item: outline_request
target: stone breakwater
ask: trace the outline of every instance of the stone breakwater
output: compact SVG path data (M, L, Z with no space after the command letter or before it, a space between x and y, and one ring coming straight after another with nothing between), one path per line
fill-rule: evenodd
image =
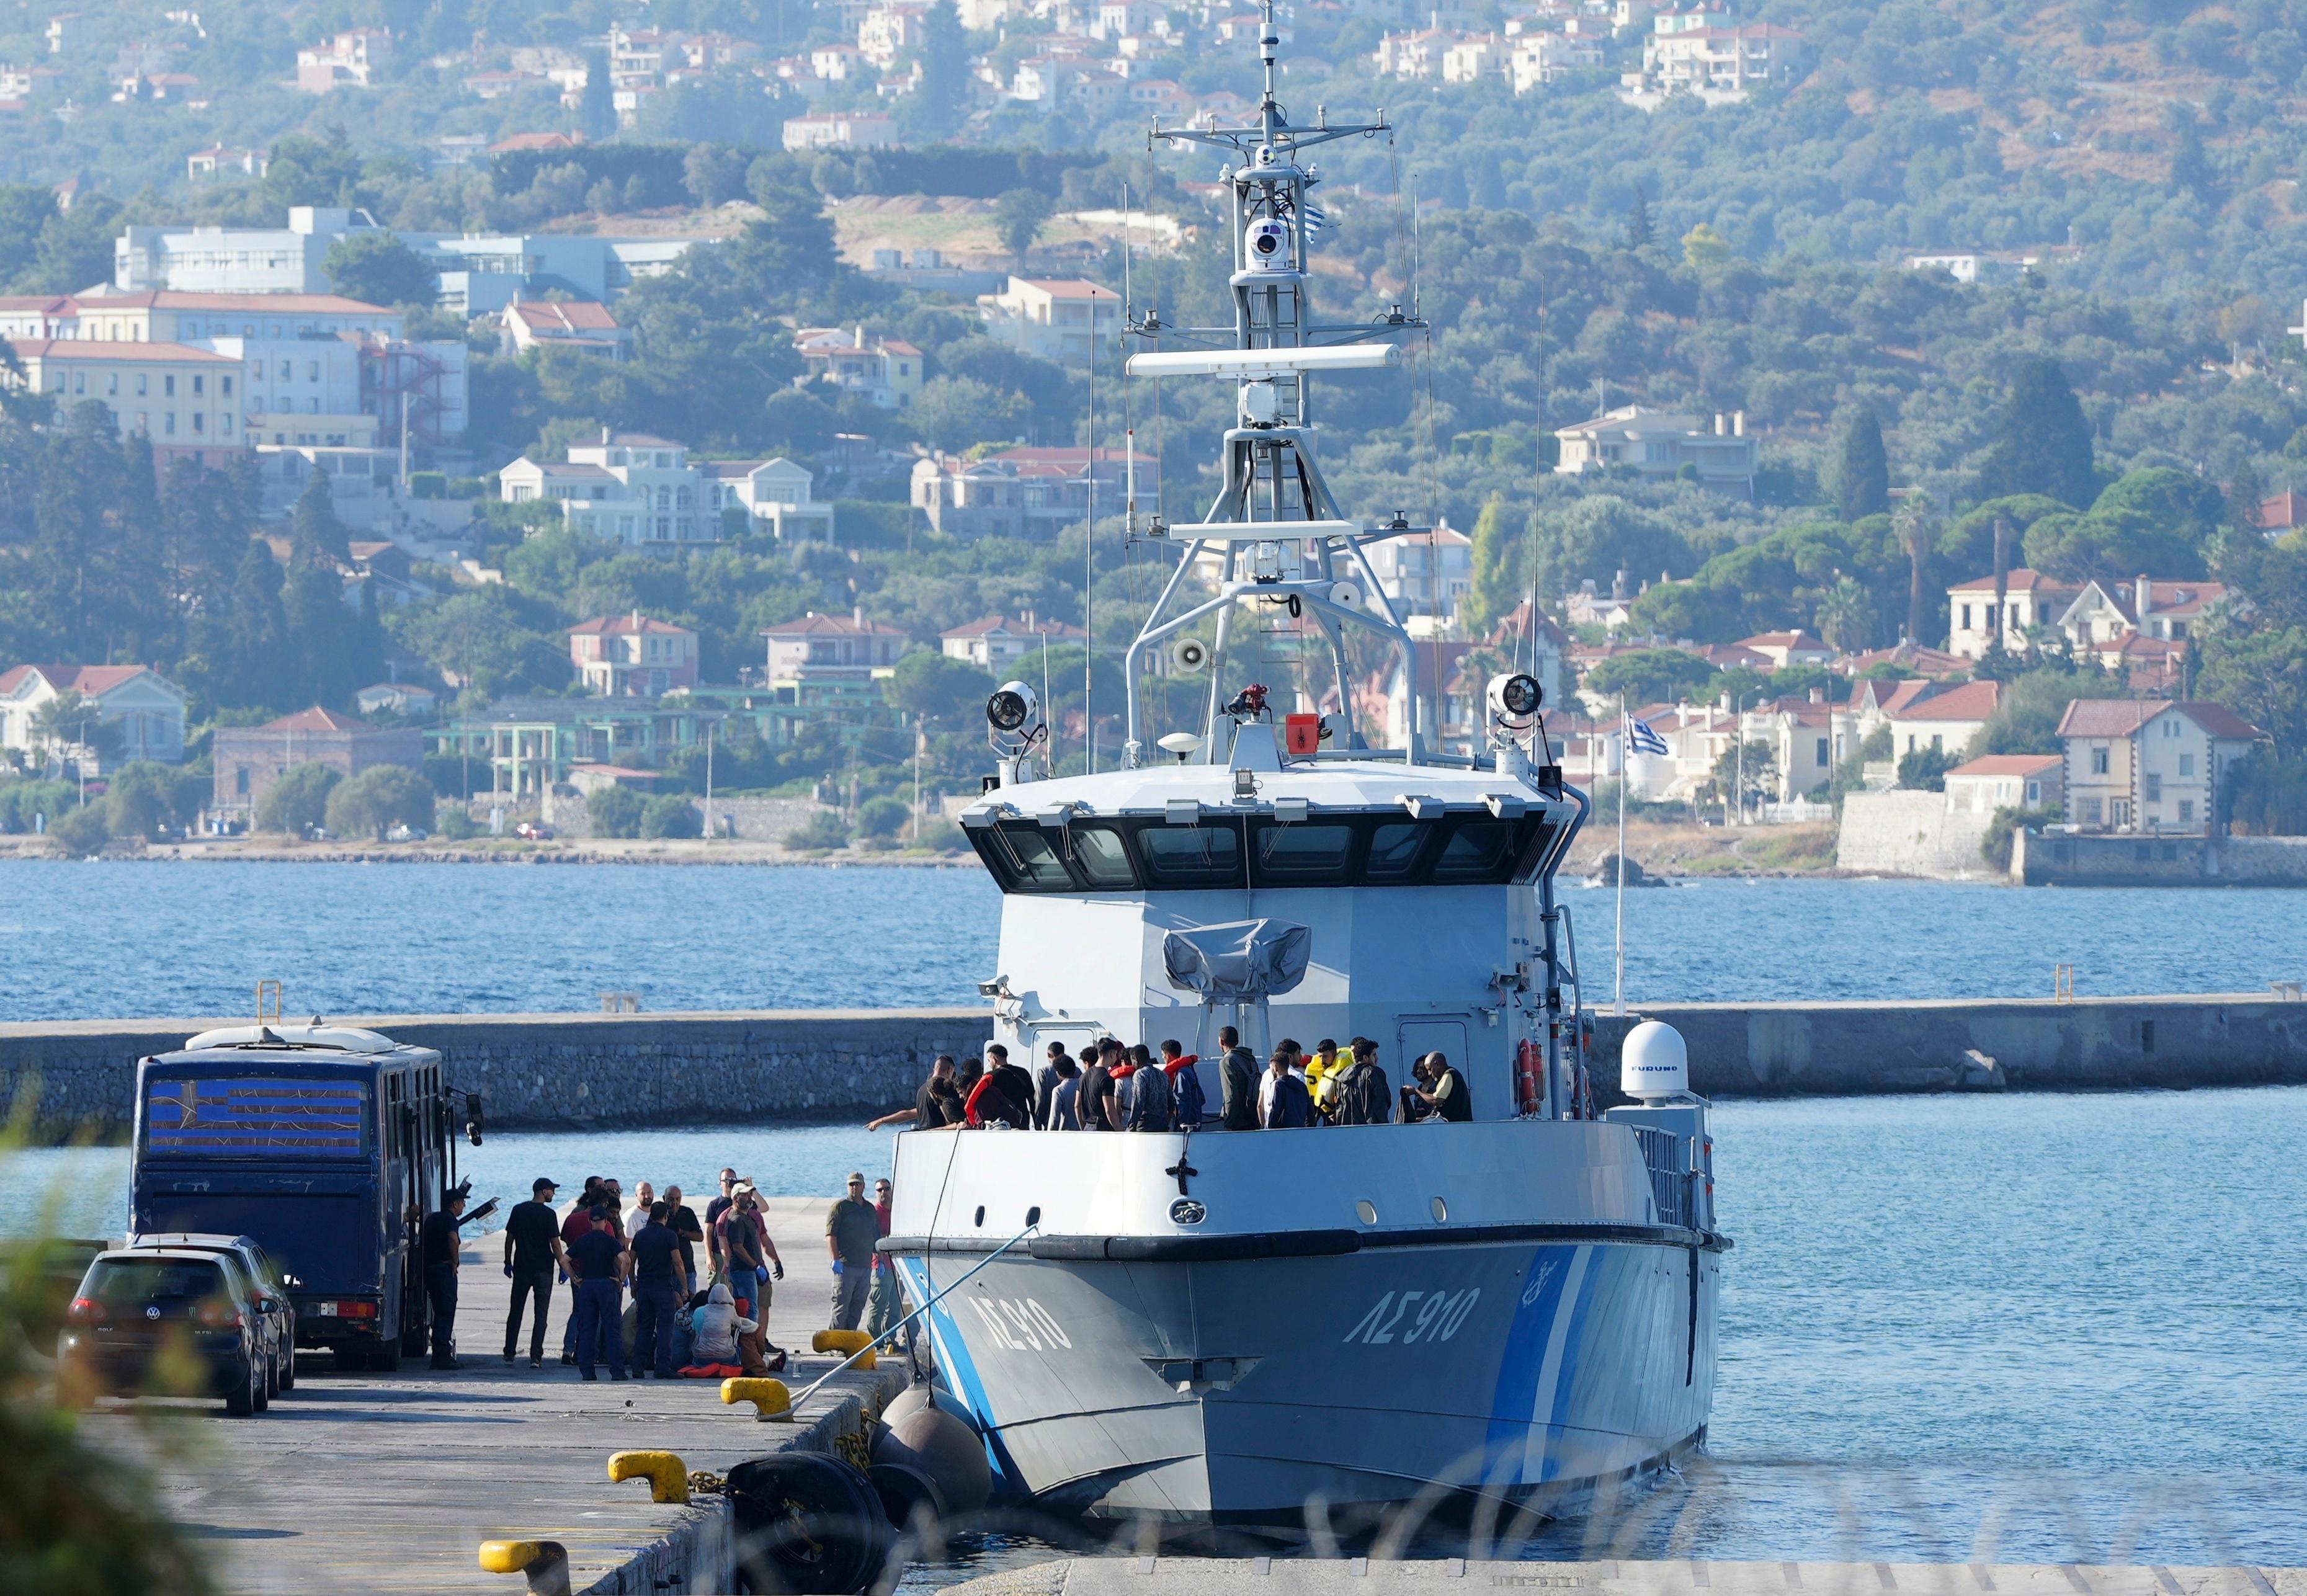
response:
M1659 1005L1597 1020L1598 1091L1615 1088L1618 1043L1636 1017L1657 1017L1678 1026L1689 1043L1694 1089L1711 1097L1847 1095L1940 1090L2105 1090L2307 1083L2307 1002L2247 994L2049 1000ZM990 1014L976 1008L812 1012L330 1017L442 1051L452 1084L482 1094L490 1127L503 1129L624 1128L861 1117L909 1103L935 1054L978 1052L991 1034ZM120 1139L132 1126L134 1062L223 1021L189 1019L0 1025L0 1113L32 1090L38 1134L51 1139L81 1133Z

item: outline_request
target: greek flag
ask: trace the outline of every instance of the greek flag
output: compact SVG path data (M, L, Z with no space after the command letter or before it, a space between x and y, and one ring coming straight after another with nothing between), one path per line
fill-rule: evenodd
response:
M1671 751L1663 738L1645 722L1629 714L1625 715L1624 732L1629 753L1668 757Z
M1309 234L1326 228L1330 224L1325 213L1316 206L1308 202L1303 204L1302 210L1306 227Z

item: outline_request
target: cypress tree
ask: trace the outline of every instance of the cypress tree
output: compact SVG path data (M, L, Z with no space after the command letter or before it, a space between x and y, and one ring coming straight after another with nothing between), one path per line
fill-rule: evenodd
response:
M1887 458L1880 427L1873 410L1862 407L1852 414L1842 433L1837 476L1838 502L1840 519L1846 524L1887 511L1889 482Z
M1639 187L1627 219L1625 241L1630 249L1640 249L1655 242L1655 230L1648 208L1646 194Z
M2060 365L2053 359L2031 359L2020 365L1993 442L1982 468L1977 495L1982 500L2022 493L2043 493L2079 509L2089 506L2097 493L2091 431Z

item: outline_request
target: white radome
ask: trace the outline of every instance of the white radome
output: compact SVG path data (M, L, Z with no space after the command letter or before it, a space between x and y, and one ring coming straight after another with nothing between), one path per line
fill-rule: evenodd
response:
M1639 1102L1664 1100L1689 1094L1686 1043L1678 1031L1665 1023L1651 1020L1639 1023L1629 1031L1621 1048L1621 1092Z

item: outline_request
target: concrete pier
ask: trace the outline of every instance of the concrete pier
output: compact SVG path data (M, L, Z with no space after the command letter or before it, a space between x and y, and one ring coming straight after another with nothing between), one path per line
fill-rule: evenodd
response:
M905 1375L894 1366L839 1377L807 1403L793 1423L759 1423L750 1406L724 1406L717 1381L583 1381L557 1358L570 1293L555 1287L544 1369L527 1369L526 1328L519 1363L500 1359L510 1285L501 1272L502 1238L483 1237L465 1248L458 1326L461 1372L432 1372L415 1358L396 1374L336 1374L325 1354L300 1358L297 1385L261 1416L228 1420L215 1403L150 1404L184 1408L187 1423L158 1463L163 1506L203 1542L223 1588L237 1596L446 1592L522 1596L521 1578L481 1572L476 1549L488 1539L553 1539L569 1549L572 1591L604 1596L725 1591L732 1523L724 1498L699 1495L688 1506L654 1505L646 1481L609 1482L605 1460L618 1450L663 1449L677 1453L690 1469L723 1473L743 1460L788 1449L857 1453L866 1420L902 1387ZM839 1360L806 1352L828 1309L821 1224L828 1199L770 1199L768 1217L789 1273L772 1298L771 1341L800 1352L783 1377L795 1392ZM151 1437L123 1403L105 1403L87 1421L99 1442L152 1465Z
M2045 1000L1647 1005L1632 1017L1597 1019L1601 1090L1615 1086L1617 1043L1635 1017L1657 1017L1681 1027L1689 1043L1694 1088L1713 1097L1838 1095L1960 1089L2110 1090L2307 1082L2307 1003L2267 993ZM937 1052L976 1053L991 1035L990 1014L974 1008L810 1012L331 1017L442 1051L453 1084L482 1093L492 1128L647 1128L706 1122L864 1117L907 1104ZM39 1126L52 1139L80 1132L120 1140L132 1125L134 1062L227 1020L189 1018L0 1025L0 1115L37 1082Z
M1574 1562L1196 1557L1069 1558L980 1578L950 1588L951 1596L1445 1596L1498 1590L1567 1591L1591 1596L2307 1596L2307 1569L2141 1566L1679 1561Z

